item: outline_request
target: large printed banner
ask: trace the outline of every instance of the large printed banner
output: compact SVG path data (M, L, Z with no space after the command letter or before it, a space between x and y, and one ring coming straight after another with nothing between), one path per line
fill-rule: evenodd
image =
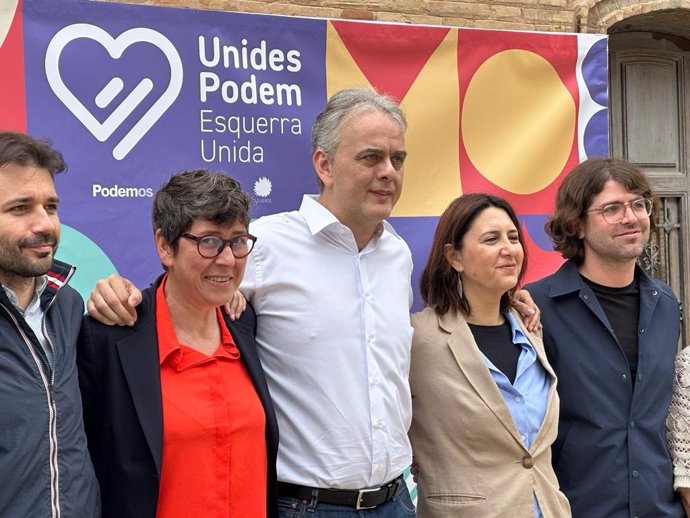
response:
M226 171L238 179L254 199L253 217L298 208L303 193L314 193L317 188L310 158L310 126L332 92L351 85L370 85L400 100L409 120L405 185L391 222L412 247L417 276L424 264L438 217L451 200L464 192L489 191L505 197L515 206L528 236L530 259L529 280L552 272L560 262L543 230L560 180L567 171L589 156L608 155L607 42L605 36L480 30L296 18L129 5L81 0L3 0L0 11L0 127L50 137L69 162L69 171L55 181L61 198L62 243L57 257L80 266L74 284L87 295L96 280L116 271L144 287L160 273L149 217L152 193L174 172L202 167Z

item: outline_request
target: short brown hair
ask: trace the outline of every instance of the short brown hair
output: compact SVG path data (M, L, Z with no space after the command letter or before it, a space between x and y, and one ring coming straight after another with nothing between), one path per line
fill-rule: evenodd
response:
M581 226L593 199L601 193L607 181L612 180L622 185L626 190L651 200L653 205L650 227L653 231L655 217L658 211L658 201L654 195L644 171L636 165L625 160L613 158L594 158L584 161L567 174L557 191L554 214L546 223L545 228L553 243L554 250L558 251L566 260L571 260L579 266L584 262L584 241L579 237Z
M24 133L5 131L0 131L0 167L9 164L16 164L23 167L31 166L48 170L53 178L55 174L66 170L67 166L60 151L54 148L49 140L43 139L38 139Z
M420 290L422 298L426 305L433 307L437 314L442 315L452 310L467 315L471 314L471 308L466 298L460 296L458 289L458 273L447 261L444 252L444 246L449 243L457 250L462 249L462 241L476 218L487 208L494 207L504 210L508 215L518 231L518 238L524 252L524 258L517 285L501 297L501 310L508 309L512 295L521 282L527 267L527 252L520 223L513 209L507 201L502 198L486 193L464 194L453 200L441 216L434 235L428 261L420 278Z

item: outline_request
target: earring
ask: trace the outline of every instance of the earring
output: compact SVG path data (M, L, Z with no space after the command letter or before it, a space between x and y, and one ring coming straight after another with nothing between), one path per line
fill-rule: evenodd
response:
M458 274L458 283L457 288L459 296L462 301L463 298L463 287L461 277L459 273Z

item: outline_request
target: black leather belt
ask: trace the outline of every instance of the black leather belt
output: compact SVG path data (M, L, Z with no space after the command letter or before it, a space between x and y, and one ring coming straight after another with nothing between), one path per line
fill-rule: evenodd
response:
M396 494L399 487L404 482L402 475L388 483L378 487L355 490L342 490L315 488L282 482L278 482L278 492L280 496L305 500L315 499L315 503L322 503L352 507L358 510L372 509L392 499Z

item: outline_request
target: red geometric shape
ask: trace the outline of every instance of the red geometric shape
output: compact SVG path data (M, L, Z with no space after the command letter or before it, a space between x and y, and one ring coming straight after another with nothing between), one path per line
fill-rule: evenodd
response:
M528 256L528 261L527 270L523 281L523 285L540 279L555 272L564 261L559 252L543 250L532 239L526 226L522 224L522 229Z
M26 131L26 110L24 72L24 60L22 34L22 4L20 0L8 33L0 49L0 70L2 70L2 78L0 82L0 130Z
M573 98L577 113L579 107L580 99L576 77L577 49L577 37L572 35L484 30L458 29L458 69L460 104L461 112L468 86L477 70L487 59L502 51L516 49L530 51L539 55L550 63ZM552 211L556 191L564 176L579 163L577 143L577 128L574 133L569 156L561 172L555 180L540 191L530 194L518 194L505 190L491 182L479 172L470 159L463 140L461 126L459 147L461 179L464 192L489 192L502 197L509 201L518 214L546 214ZM496 153L503 152L497 148Z
M418 76L421 70L449 32L450 28L444 28L398 25L370 24L354 22L333 21L331 22L353 59L367 79L378 91L388 94L399 102L403 99Z

